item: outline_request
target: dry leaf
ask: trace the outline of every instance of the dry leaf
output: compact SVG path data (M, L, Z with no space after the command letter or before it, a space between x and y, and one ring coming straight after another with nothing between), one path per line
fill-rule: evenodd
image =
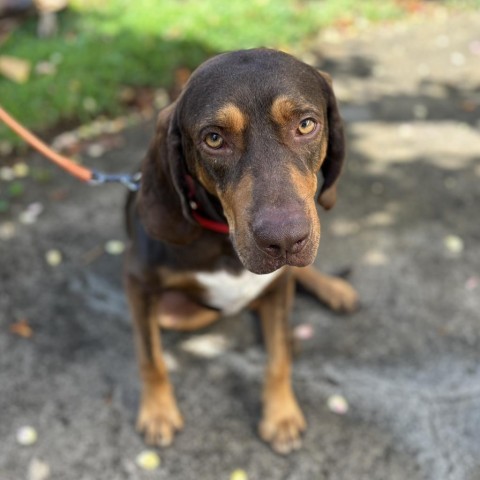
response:
M349 406L347 401L343 396L339 395L334 395L330 397L329 397L327 401L327 405L330 411L337 414L342 415L346 414L349 410Z
M8 240L14 237L16 229L15 224L12 222L5 222L1 224L0 225L0 240Z
M26 319L22 319L17 322L10 325L10 332L21 337L26 338L31 338L33 335L33 331Z
M15 175L15 177L20 178L22 178L27 177L30 171L29 166L23 162L17 162L13 167L13 171Z
M29 464L28 475L28 480L46 480L50 478L51 472L50 465L37 458L33 458Z
M30 75L31 67L31 63L26 60L14 57L2 55L0 58L0 74L13 81L17 83L22 84L27 82Z
M113 255L119 255L123 253L125 249L125 245L124 242L117 240L111 240L105 243L105 250L108 254Z
M46 252L45 257L46 261L50 266L55 267L59 265L62 261L62 255L60 251L53 249Z
M0 169L0 179L4 181L11 181L15 178L15 174L13 169L9 167L3 167L1 168Z
M465 284L465 288L470 291L472 291L476 289L480 284L480 277L474 276L472 276L468 278Z
M30 426L23 426L17 430L16 439L19 444L23 446L30 446L36 443L38 438L38 434L34 428Z
M144 450L136 457L136 463L141 469L151 471L157 469L161 464L160 458L156 452L151 450Z
M464 243L462 239L458 236L454 235L447 235L444 239L444 245L447 250L451 253L455 255L459 254L463 251L464 247Z
M215 334L206 334L194 336L181 343L181 349L195 355L206 358L214 358L224 353L230 345L227 340L223 335Z
M313 337L314 335L314 328L311 324L305 323L298 325L294 328L293 333L294 337L300 340L307 340Z
M248 480L248 476L246 472L245 471L241 469L236 469L238 470L233 471L230 477L230 480Z

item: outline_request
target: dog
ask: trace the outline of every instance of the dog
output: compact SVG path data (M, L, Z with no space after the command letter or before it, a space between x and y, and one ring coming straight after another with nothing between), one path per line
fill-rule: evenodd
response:
M329 76L285 53L269 49L252 49L221 54L206 61L193 73L179 97L159 113L156 131L141 169L142 177L140 191L128 197L126 213L129 239L125 267L125 284L133 319L142 388L137 427L149 444L168 446L183 425L162 354L160 329L193 330L207 326L220 318L250 308L259 314L268 358L262 398L263 411L258 434L278 453L285 454L299 448L306 423L291 386L291 348L288 318L293 299L295 280L335 311L353 312L359 303L356 291L346 281L318 273L312 266L320 240L320 226L315 201L319 174L323 178L318 197L319 204L327 210L335 206L336 186L342 169L345 151L343 126Z

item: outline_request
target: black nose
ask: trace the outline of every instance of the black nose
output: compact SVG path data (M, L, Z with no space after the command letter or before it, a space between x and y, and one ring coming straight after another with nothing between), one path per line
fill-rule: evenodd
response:
M310 231L310 223L307 216L303 211L283 209L274 209L263 212L255 220L252 227L255 240L260 249L272 257L277 258L286 256L288 254L295 254L300 252L304 247L307 242Z

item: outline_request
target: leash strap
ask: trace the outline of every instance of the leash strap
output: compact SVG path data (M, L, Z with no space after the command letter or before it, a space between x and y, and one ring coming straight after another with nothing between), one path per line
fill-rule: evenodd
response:
M88 169L78 164L71 159L56 152L36 136L24 127L0 106L0 119L11 129L37 151L63 169L80 180L88 183L91 185L101 185L109 183L119 183L123 185L131 191L138 191L140 186L141 175L140 171L134 174L109 174L102 172ZM190 206L192 210L192 216L202 227L219 233L225 234L229 234L229 227L227 223L215 221L204 216L199 211L199 206L195 198L195 189L193 179L187 175L187 181L189 186Z
M137 191L139 187L140 177L139 172L133 175L125 174L108 174L94 170L90 170L74 162L73 160L58 153L53 150L41 140L24 127L0 106L0 119L11 129L31 146L44 156L76 178L92 185L99 185L107 183L120 183L132 191Z

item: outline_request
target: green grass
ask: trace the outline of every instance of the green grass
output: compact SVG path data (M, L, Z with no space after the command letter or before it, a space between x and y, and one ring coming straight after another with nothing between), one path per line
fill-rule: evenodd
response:
M36 35L36 21L32 19L24 23L0 47L0 53L29 60L34 68L38 62L45 61L56 64L57 72L53 75L40 75L33 70L27 83L20 85L0 77L0 103L23 123L37 131L45 131L63 122L85 122L101 114L112 116L121 113L123 107L119 99L119 92L126 86L167 87L171 85L174 70L179 66L193 68L209 56L227 50L265 46L291 50L301 49L307 39L324 27L335 22L363 17L372 20L392 19L402 14L402 10L394 0L232 0L225 2L210 0L107 0L100 2L93 0L73 0L70 10L60 15L60 31L55 38L39 40ZM18 145L19 140L0 124L0 137Z

